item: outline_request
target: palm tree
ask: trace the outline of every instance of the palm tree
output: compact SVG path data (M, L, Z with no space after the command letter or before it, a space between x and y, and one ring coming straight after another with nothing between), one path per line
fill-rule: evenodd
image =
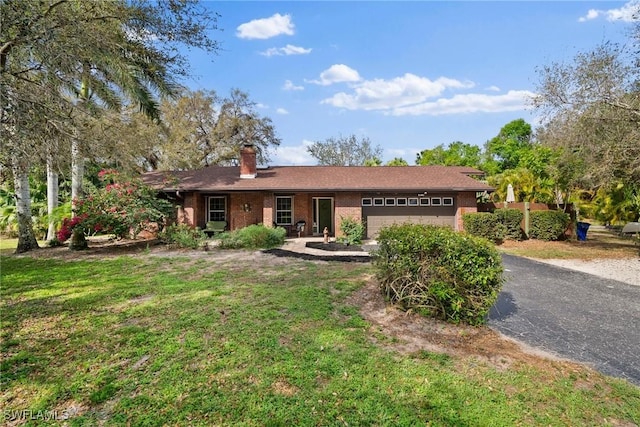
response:
M515 194L516 201L522 201L548 203L552 203L555 199L555 182L550 178L538 176L526 168L517 168L504 171L503 173L489 177L488 180L489 184L496 187L495 196L500 201L506 200L508 185L512 184Z
M43 150L40 138L44 129L59 120L75 129L72 136L76 184L82 182L82 152L89 150L81 124L104 108L119 109L124 98L134 101L144 113L154 118L158 118L158 105L154 94L172 94L175 87L171 75L186 74L185 62L176 45L180 43L216 52L218 45L205 32L215 27L215 13L199 8L194 0L148 4L121 0L99 1L60 0L55 2L5 1L0 2L0 127L3 141L10 141L1 148L0 161L12 167L16 189L18 221L20 225L18 252L27 251L37 246L31 227L29 200L28 173L31 164ZM29 116L45 122L45 126L29 126Z

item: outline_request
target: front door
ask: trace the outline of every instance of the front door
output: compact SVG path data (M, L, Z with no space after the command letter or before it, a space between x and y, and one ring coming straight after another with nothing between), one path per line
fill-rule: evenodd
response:
M327 228L330 234L333 234L333 219L334 213L333 198L313 198L313 220L314 224L313 231L314 234L322 234L325 227Z

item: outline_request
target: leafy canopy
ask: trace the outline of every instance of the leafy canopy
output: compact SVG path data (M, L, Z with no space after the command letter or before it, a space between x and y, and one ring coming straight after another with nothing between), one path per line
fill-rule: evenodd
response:
M382 150L380 146L373 147L368 137L363 137L359 140L354 134L346 137L341 136L337 138L333 137L327 139L323 142L317 141L307 147L307 151L317 160L319 165L336 166L360 166L371 164L371 160L378 159L382 156Z
M416 164L425 166L430 165L461 166L466 166L478 168L480 166L481 154L481 150L479 146L464 143L460 141L456 141L449 144L446 148L441 144L432 149L423 150L417 155Z

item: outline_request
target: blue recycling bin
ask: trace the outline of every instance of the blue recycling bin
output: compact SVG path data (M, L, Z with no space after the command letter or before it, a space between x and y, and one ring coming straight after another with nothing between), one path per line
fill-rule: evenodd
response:
M576 230L578 239L580 241L586 241L587 239L587 232L591 224L583 222L579 222L578 221Z

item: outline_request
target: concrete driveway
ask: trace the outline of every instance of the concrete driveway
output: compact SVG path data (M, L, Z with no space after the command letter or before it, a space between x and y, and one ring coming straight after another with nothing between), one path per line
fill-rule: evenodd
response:
M492 309L489 316L489 326L512 338L561 357L590 365L604 374L626 379L640 387L640 287L518 257L503 255L503 264L505 268L506 281L497 303Z

